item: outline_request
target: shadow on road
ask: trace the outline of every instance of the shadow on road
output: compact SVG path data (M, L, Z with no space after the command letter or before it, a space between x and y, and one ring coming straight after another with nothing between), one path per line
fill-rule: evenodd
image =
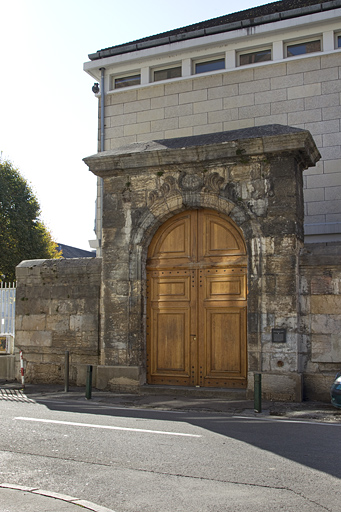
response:
M60 395L56 397L51 396L33 397L25 395L24 401L33 401L46 407L52 411L64 411L82 414L145 419L150 420L158 420L190 424L205 430L235 439L303 465L329 474L335 477L341 478L340 448L341 444L341 424L290 421L269 416L255 415L248 401L237 401L228 403L225 412L216 412L213 399L202 399L189 403L185 399L163 396L145 398L133 395L116 395L114 402L103 399L86 400L81 398L75 399Z

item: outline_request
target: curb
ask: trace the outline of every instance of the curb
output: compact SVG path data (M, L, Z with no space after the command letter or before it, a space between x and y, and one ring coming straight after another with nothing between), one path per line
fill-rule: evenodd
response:
M63 494L57 493L36 488L32 487L21 486L13 484L4 483L0 483L0 488L29 492L33 494L55 499L67 502L76 505L93 512L116 512L111 509L101 506L86 500L83 500Z
M285 402L275 402L263 400L261 413L254 411L254 400L227 400L220 398L212 400L208 397L155 394L116 393L102 390L93 390L92 400L88 400L83 389L74 388L67 393L58 386L49 386L29 385L25 388L9 383L2 385L0 380L0 400L34 403L43 403L47 401L57 401L63 403L75 401L81 404L85 404L127 409L135 409L182 412L187 411L199 411L215 413L240 414L246 414L251 417L278 417L285 419L305 421L309 420L328 424L332 423L341 424L341 409L335 407L329 402L321 402L309 401L297 403Z

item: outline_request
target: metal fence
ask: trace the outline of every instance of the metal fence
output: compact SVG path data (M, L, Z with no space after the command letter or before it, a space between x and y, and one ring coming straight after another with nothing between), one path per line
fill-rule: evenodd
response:
M15 283L6 283L0 282L0 335L12 335L14 338L15 330L15 311L16 289Z

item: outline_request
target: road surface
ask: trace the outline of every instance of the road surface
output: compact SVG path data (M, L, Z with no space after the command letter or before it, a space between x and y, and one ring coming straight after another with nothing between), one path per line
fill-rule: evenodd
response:
M246 417L217 413L128 409L106 404L55 399L31 400L0 401L2 439L0 449L0 483L4 482L43 489L78 497L112 509L116 512L202 512L248 511L259 512L294 511L341 511L340 490L341 464L340 460L341 425L337 424L291 421L266 417Z

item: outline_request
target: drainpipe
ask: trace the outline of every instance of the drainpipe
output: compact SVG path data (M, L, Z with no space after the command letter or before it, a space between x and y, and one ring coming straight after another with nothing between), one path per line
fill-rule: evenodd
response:
M100 88L101 96L101 123L100 148L100 152L104 151L105 130L104 126L105 110L105 88L104 84L105 80L105 68L100 68L101 74L101 84ZM99 213L100 219L99 239L100 245L99 250L100 254L98 255L102 256L102 238L103 204L103 178L100 178L100 195L99 199L100 203Z
M101 134L100 147L100 151L103 152L104 150L104 117L105 101L104 82L105 68L100 68L101 74L101 84L100 88L101 94Z

